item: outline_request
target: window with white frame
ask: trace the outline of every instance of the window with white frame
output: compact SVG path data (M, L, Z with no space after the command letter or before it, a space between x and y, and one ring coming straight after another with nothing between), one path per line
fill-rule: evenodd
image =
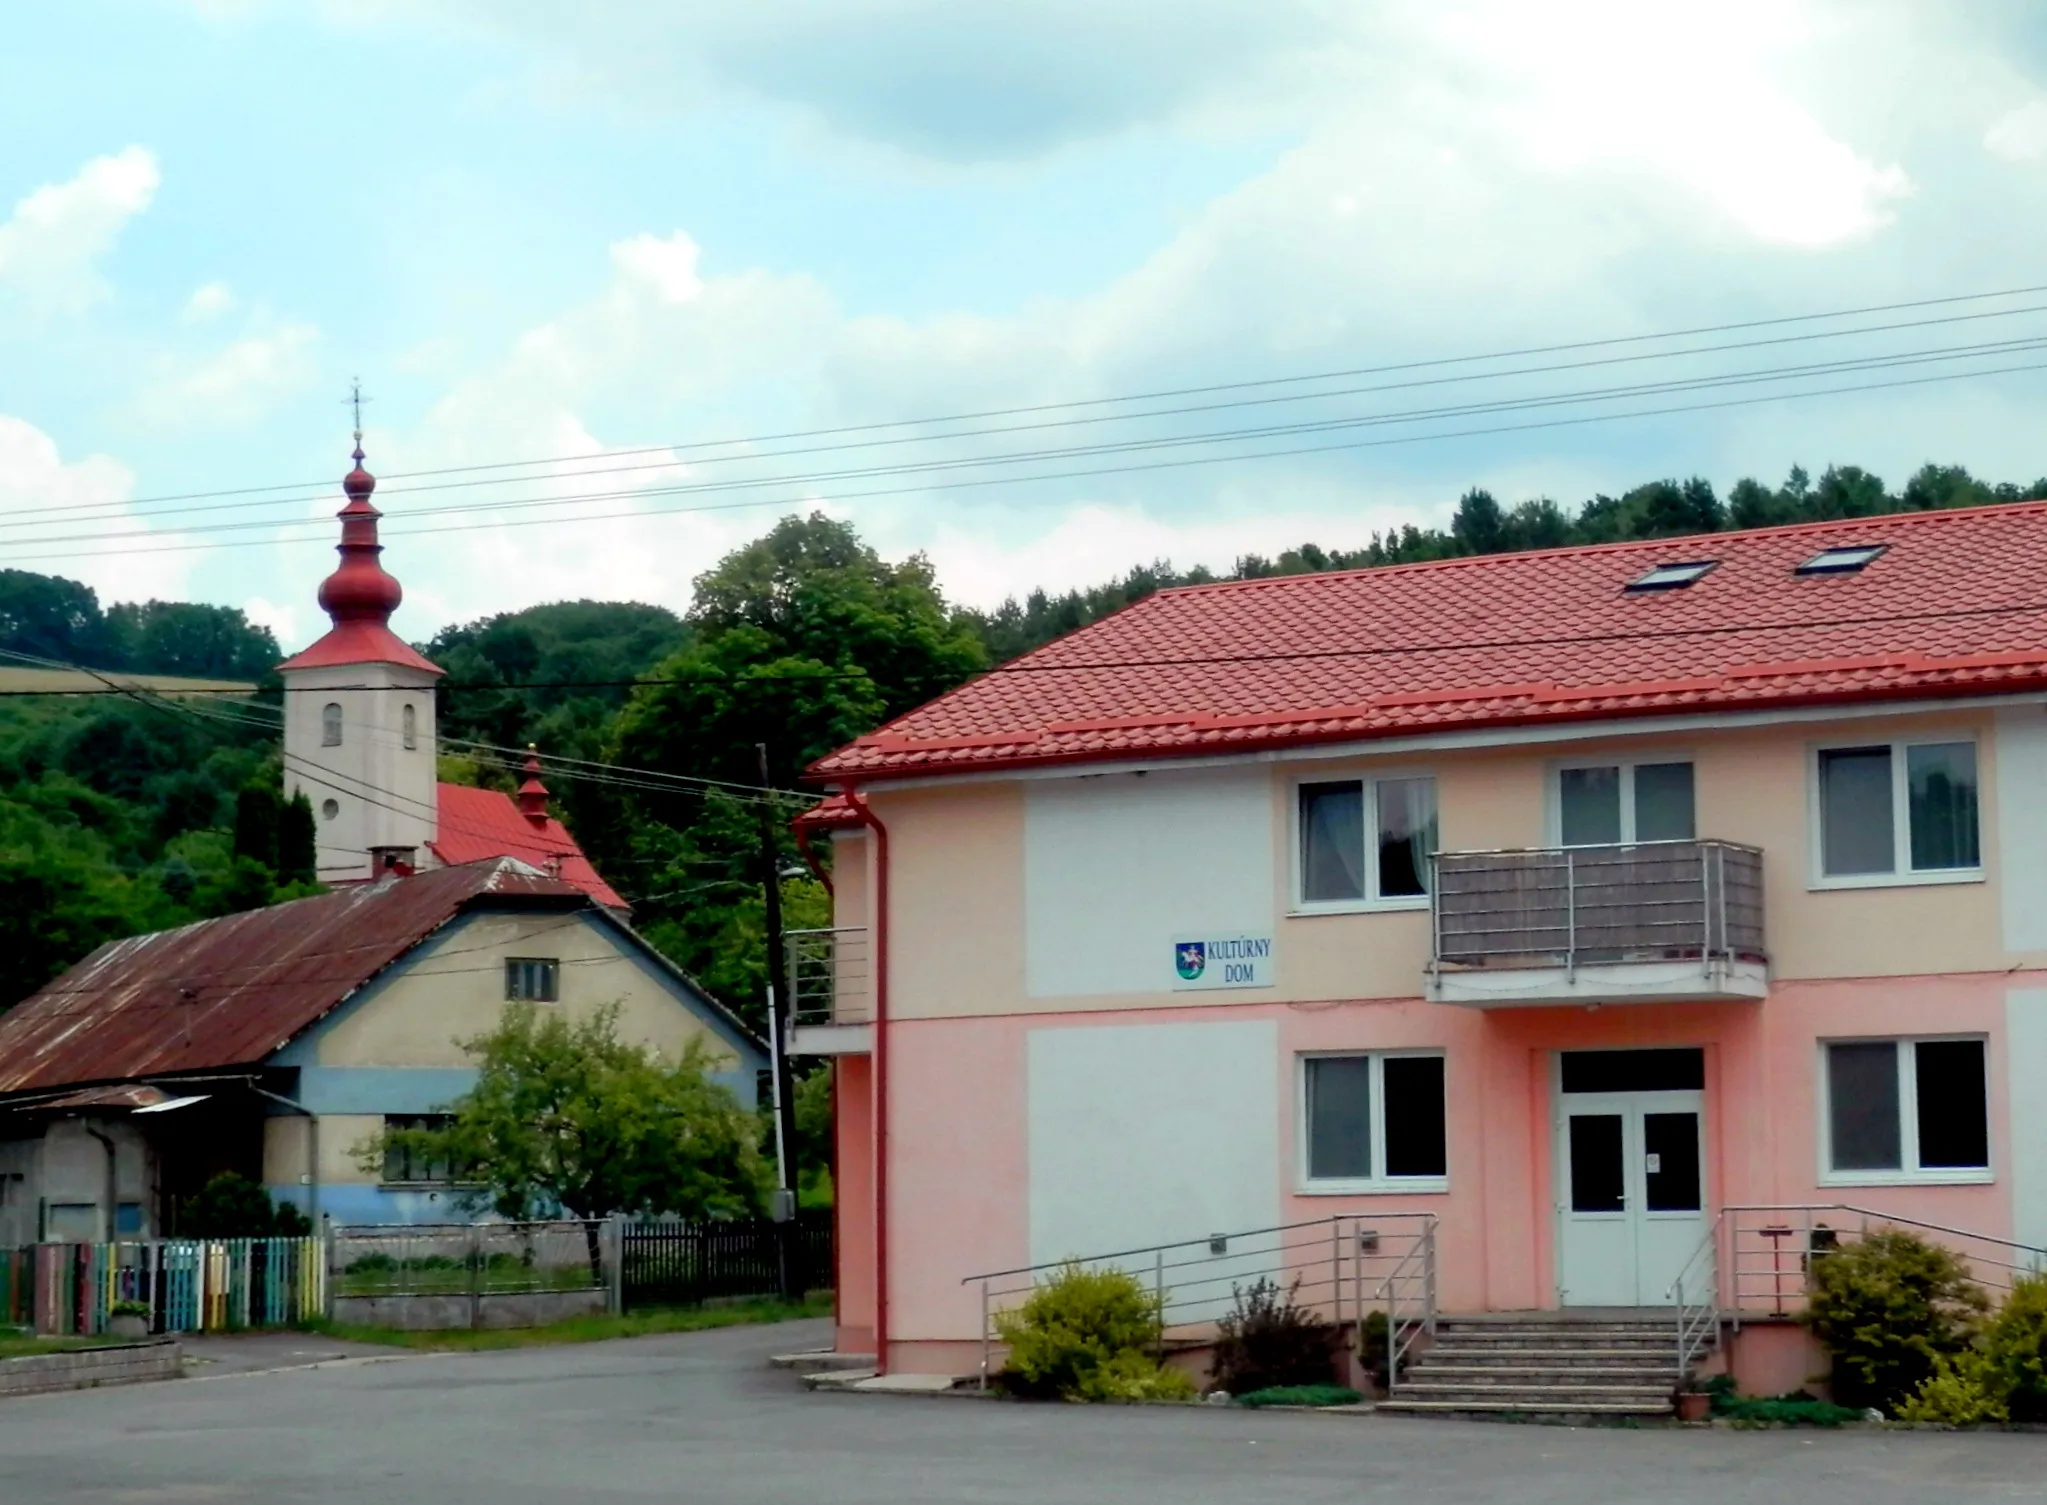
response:
M1976 745L1969 740L1886 743L1824 748L1817 751L1816 781L1820 878L1850 880L1976 872L1981 869Z
M444 1147L431 1141L424 1143L403 1138L386 1142L382 1180L387 1184L448 1184L465 1179L465 1169L448 1157ZM415 1114L411 1115L387 1115L384 1119L385 1129L410 1133L441 1134L455 1121L450 1114Z
M1829 1178L1844 1180L1982 1180L1990 1170L1985 1040L1977 1038L1845 1040L1824 1045L1826 1168Z
M512 1001L555 1002L559 1000L559 960L551 958L509 958L506 962L506 999Z
M1307 1054L1299 1057L1299 1179L1305 1190L1333 1192L1440 1188L1447 1175L1445 1058L1441 1052Z
M1380 903L1404 906L1426 901L1430 859L1438 845L1434 779L1408 777L1305 783L1298 786L1298 894L1302 906L1352 907Z
M1558 842L1567 847L1693 839L1695 832L1694 766L1689 761L1607 762L1565 766L1556 771Z

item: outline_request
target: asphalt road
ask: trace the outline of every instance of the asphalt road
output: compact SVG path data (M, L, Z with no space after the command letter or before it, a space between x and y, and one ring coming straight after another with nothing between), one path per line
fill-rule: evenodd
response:
M717 1505L1012 1505L1385 1501L1693 1505L1837 1501L1876 1505L2047 1499L2047 1436L1575 1429L1173 1408L1069 1408L941 1399L806 1394L764 1356L818 1338L817 1323L634 1340L591 1346L349 1363L0 1402L0 1501L44 1505L180 1505L184 1502L374 1502L378 1505L537 1505L541 1502L713 1502Z

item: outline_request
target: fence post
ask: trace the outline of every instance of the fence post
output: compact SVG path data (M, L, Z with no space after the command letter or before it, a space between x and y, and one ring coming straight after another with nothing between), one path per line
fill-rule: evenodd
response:
M472 1330L482 1328L481 1318L482 1282L481 1277L482 1257L482 1225L472 1225L470 1235L471 1250L469 1259L470 1323Z
M607 1306L610 1314L617 1316L624 1315L624 1274L623 1269L628 1225L623 1215L613 1215L607 1222L610 1250L610 1259Z

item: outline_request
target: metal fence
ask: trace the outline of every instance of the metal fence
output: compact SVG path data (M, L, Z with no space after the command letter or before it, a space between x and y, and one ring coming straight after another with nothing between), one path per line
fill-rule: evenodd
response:
M394 1225L334 1225L328 1234L332 1290L337 1297L505 1295L519 1293L584 1291L609 1288L607 1226L603 1221L558 1220L542 1222Z
M1563 965L1648 959L1764 957L1761 851L1727 842L1694 840L1536 850L1439 853L1433 860L1434 947L1438 963L1476 967L1536 960Z
M785 1247L790 1266L790 1289L798 1294L831 1286L834 1277L831 1210L805 1210L784 1224L760 1219L688 1222L679 1220L626 1223L621 1234L622 1294L624 1309L663 1305L694 1305L708 1300L777 1295L781 1287L781 1264Z
M792 1022L798 1027L870 1023L872 1019L872 974L867 927L843 927L790 931L785 938L788 985Z
M152 1333L190 1333L293 1325L323 1314L326 1308L326 1264L322 1241L316 1238L174 1240L110 1243L46 1243L0 1253L0 1321L54 1335L106 1334L116 1306L145 1308L145 1324Z

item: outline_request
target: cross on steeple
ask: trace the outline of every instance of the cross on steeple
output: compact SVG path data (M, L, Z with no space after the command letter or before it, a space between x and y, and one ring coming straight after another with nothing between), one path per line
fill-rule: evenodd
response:
M365 397L361 390L360 378L353 378L351 382L351 396L345 400L353 409L353 437L359 448L363 435L361 410L364 403L373 399Z

